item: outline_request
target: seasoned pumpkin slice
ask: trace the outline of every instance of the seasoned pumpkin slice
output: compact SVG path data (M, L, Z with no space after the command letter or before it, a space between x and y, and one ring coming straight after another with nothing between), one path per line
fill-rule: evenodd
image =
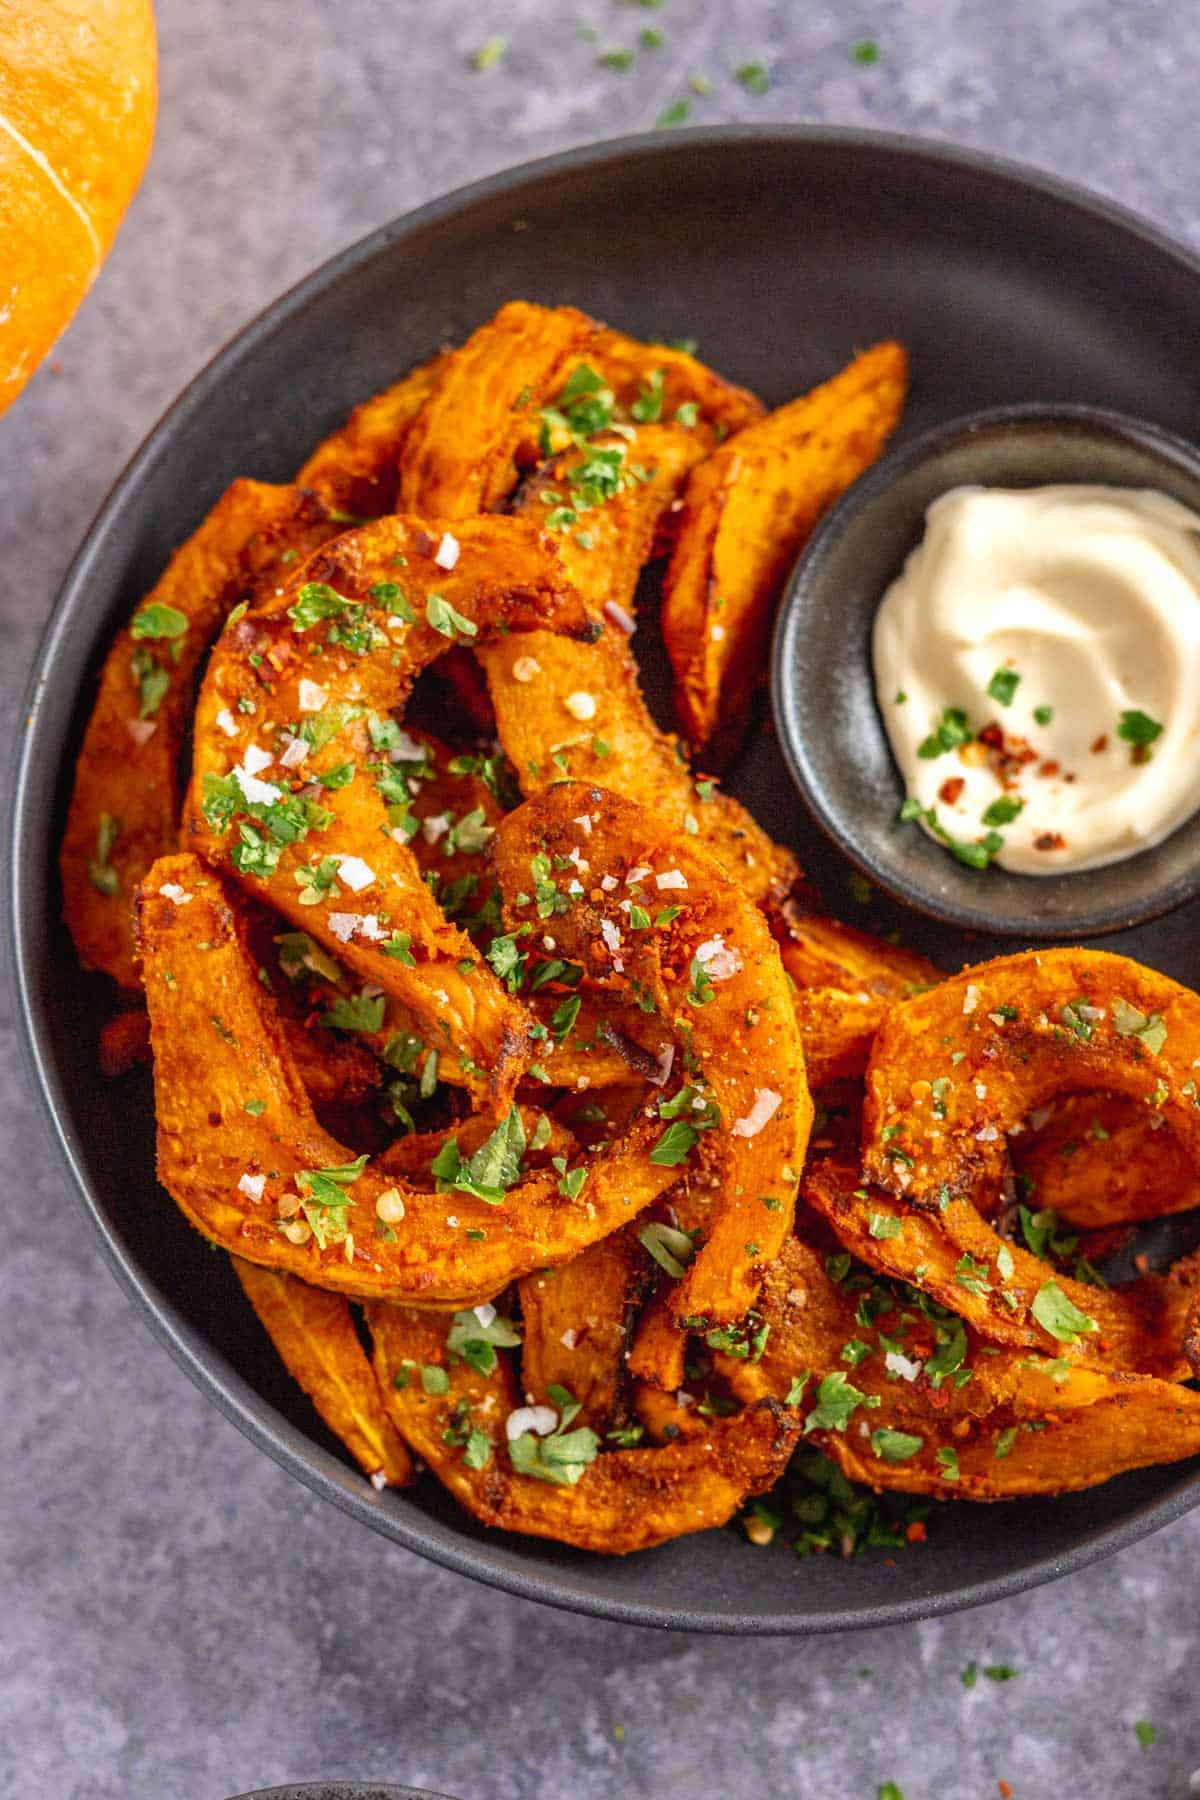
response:
M191 856L158 862L138 894L137 917L153 1044L160 1180L184 1213L208 1238L246 1259L350 1296L402 1298L436 1306L482 1303L528 1271L568 1259L632 1218L676 1178L649 1158L656 1126L641 1118L623 1137L565 1169L520 1174L520 1141L508 1115L482 1168L444 1147L444 1192L422 1191L350 1152L318 1126L272 1002L240 934L233 890Z
M194 768L185 821L186 842L412 1013L425 1039L477 1064L476 1085L500 1092L514 1077L525 1034L525 1009L504 992L465 934L445 917L408 843L418 828L403 767L412 745L390 715L403 705L416 675L453 641L544 625L589 636L593 624L563 577L553 545L523 521L500 517L465 520L453 535L420 521L392 516L346 533L225 630L213 651L196 710ZM456 842L483 863L484 832L464 843L460 826Z
M619 1397L631 1316L648 1283L647 1260L631 1227L595 1243L565 1265L528 1274L518 1285L522 1316L521 1388L539 1404L550 1399L553 1386L568 1390L579 1404L579 1422L602 1434L613 1420Z
M677 425L648 425L628 428L627 435L601 432L582 447L573 446L531 472L514 501L514 511L556 534L565 570L585 602L604 615L615 632L632 630L631 607L640 572L652 553L660 519L680 491L689 472L704 455L704 443L697 433Z
M407 1485L413 1478L412 1461L385 1408L372 1367L359 1341L348 1301L344 1297L307 1284L287 1274L265 1269L234 1255L233 1266L242 1287L286 1368L312 1401L318 1413L378 1488Z
M774 607L786 574L821 515L878 456L899 419L907 384L906 356L900 345L886 341L863 353L833 379L735 435L695 470L688 484L676 544L664 588L662 625L677 680L676 698L682 726L690 744L720 766L739 741L764 670Z
M1151 1377L1063 1364L1060 1359L1021 1351L996 1351L947 1312L917 1312L884 1284L865 1291L830 1279L823 1257L794 1239L767 1274L759 1307L771 1329L759 1364L719 1358L725 1379L744 1400L799 1393L806 1431L850 1478L882 1488L977 1501L1072 1491L1097 1485L1126 1470L1200 1454L1200 1393ZM846 1344L854 1344L854 1366L847 1370Z
M357 406L346 421L311 453L296 476L297 485L313 490L330 510L350 515L348 522L379 517L397 510L400 451L408 431L440 379L447 358L444 353L415 368L396 383Z
M1178 1380L1188 1374L1184 1346L1191 1293L1185 1281L1150 1276L1107 1290L1056 1273L1046 1262L1001 1237L967 1199L949 1199L944 1207L916 1210L879 1189L866 1186L856 1168L830 1159L813 1165L805 1177L804 1198L828 1221L847 1250L881 1274L913 1284L941 1305L957 1312L989 1343L1016 1350L1027 1348L1095 1367Z
M1064 1094L1030 1130L1010 1140L1015 1169L1029 1182L1029 1206L1049 1210L1085 1231L1140 1222L1200 1207L1200 1172L1169 1126L1163 1124L1158 1113L1123 1094Z
M610 1554L624 1554L725 1523L748 1495L764 1491L781 1475L797 1437L798 1419L769 1400L713 1425L702 1439L661 1448L597 1452L595 1433L574 1424L549 1436L519 1433L523 1451L511 1449L505 1426L519 1410L519 1394L512 1368L502 1352L489 1376L447 1352L445 1321L410 1307L381 1304L367 1308L379 1381L398 1431L459 1502L484 1524ZM513 1456L542 1473L518 1473Z
M175 846L180 802L178 764L192 705L195 673L231 608L264 582L272 582L287 562L302 559L341 529L316 497L300 488L236 480L174 557L109 650L80 753L60 858L65 918L82 962L109 975L125 990L141 987L134 955L131 908L134 891L155 859Z
M864 1124L864 1164L873 1181L913 1203L934 1203L944 1191L990 1205L1002 1179L1007 1137L1059 1095L1094 1090L1121 1094L1162 1118L1195 1168L1200 1169L1200 1124L1196 1067L1200 1052L1200 996L1137 962L1101 951L1057 948L1002 957L976 966L889 1011L875 1040L868 1072Z
M674 1314L733 1324L752 1307L761 1271L786 1237L813 1114L800 1045L779 954L761 914L707 857L681 845L654 814L599 788L563 781L505 818L495 837L495 860L510 927L520 931L550 920L559 953L582 965L585 979L623 999L654 1007L675 1041L675 1061L687 1071L686 1097L660 1100L661 1135L654 1157L680 1168L705 1137L704 1165L723 1193L706 1242L675 1291Z
M787 891L799 874L793 856L776 844L740 803L693 776L676 740L655 727L640 691L636 669L623 637L611 625L594 645L573 644L543 632L495 641L480 651L495 709L500 740L527 797L535 795L567 775L578 780L593 781L654 812L668 832L689 834L756 903Z
M506 305L442 363L430 394L404 438L400 460L400 504L404 509L431 518L458 519L498 508L518 483L518 457L524 447L537 444L540 411L560 389L571 364L595 335L595 323L573 307L548 308L517 300Z

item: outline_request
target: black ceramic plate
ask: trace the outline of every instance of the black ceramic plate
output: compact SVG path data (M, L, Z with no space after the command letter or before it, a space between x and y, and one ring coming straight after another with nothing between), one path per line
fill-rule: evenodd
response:
M233 1800L450 1800L449 1796L439 1795L430 1790L357 1782L317 1782L319 1783L288 1784L237 1796Z
M585 149L479 184L379 232L312 275L253 324L193 383L140 450L104 507L71 572L35 668L15 795L12 915L20 996L38 1078L66 1160L118 1271L156 1331L212 1400L278 1460L358 1520L446 1565L529 1597L614 1618L694 1630L801 1633L904 1620L991 1599L1075 1568L1167 1522L1200 1498L1197 1468L1149 1470L1056 1502L938 1509L927 1548L894 1561L809 1559L751 1548L735 1531L715 1532L630 1558L606 1560L478 1528L430 1481L411 1494L378 1494L353 1470L270 1354L223 1257L214 1256L154 1185L149 1084L113 1091L95 1071L95 1033L105 996L81 980L60 919L54 858L72 768L99 661L111 633L234 475L287 480L310 446L358 401L514 296L577 304L641 336L695 335L715 366L778 403L829 375L859 346L893 333L909 345L915 377L906 433L983 406L1026 400L1098 402L1193 436L1200 421L1200 263L1132 218L1046 178L947 148L849 132L770 128L655 136ZM847 870L809 822L768 734L761 732L734 786L815 871L835 907L860 923L893 928L951 964L991 948L857 900ZM1111 943L1200 985L1200 914L1194 907ZM638 644L653 678L653 644Z

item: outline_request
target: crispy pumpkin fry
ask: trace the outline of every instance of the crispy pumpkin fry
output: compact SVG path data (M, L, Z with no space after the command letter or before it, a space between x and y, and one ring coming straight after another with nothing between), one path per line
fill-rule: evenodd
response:
M599 788L563 781L505 818L496 834L495 857L508 921L518 929L551 917L559 954L581 963L587 979L627 998L642 997L656 1007L695 1088L688 1104L660 1102L660 1115L668 1121L654 1155L681 1166L703 1135L696 1124L715 1124L703 1160L709 1176L723 1191L707 1240L675 1292L674 1312L733 1324L752 1307L762 1267L788 1235L796 1186L813 1118L788 987L776 949L760 913L708 858L675 841L655 815Z
M193 779L186 814L187 841L359 973L402 1003L423 1026L422 1035L480 1066L475 1084L511 1085L525 1031L525 1010L502 989L462 932L445 918L410 849L410 790L396 762L412 748L392 719L416 676L454 638L546 624L587 636L592 622L564 580L552 545L521 521L493 517L464 521L446 552L441 529L395 516L347 533L227 629L215 647L197 704ZM477 831L473 840L477 856L486 841Z
M584 600L599 611L608 608L608 620L617 631L630 628L622 621L628 616L641 568L652 554L659 520L684 484L687 475L705 453L701 436L678 425L649 424L627 428L628 436L600 433L583 447L572 447L531 473L516 498L513 509L539 526L556 532L565 570ZM621 459L615 468L602 461L604 457ZM599 496L585 504L584 494ZM537 645L528 652L537 657Z
M917 1211L879 1189L866 1187L854 1167L830 1159L813 1165L805 1175L804 1197L830 1224L847 1250L882 1275L909 1282L960 1316L987 1342L1016 1350L1026 1347L1093 1367L1178 1380L1188 1373L1183 1347L1190 1296L1186 1283L1149 1275L1114 1289L1102 1289L1057 1273L1041 1259L1002 1238L966 1199L950 1198L944 1207ZM1054 1322L1051 1328L1039 1321L1039 1313ZM1082 1322L1073 1327L1070 1307Z
M538 438L540 409L561 389L567 370L596 333L595 323L571 307L551 309L519 301L507 305L443 361L430 394L404 438L400 459L400 505L428 518L458 519L497 508L516 487L520 449Z
M1159 1114L1121 1094L1065 1094L1054 1103L1049 1118L1010 1142L1015 1168L1032 1183L1030 1205L1050 1209L1079 1228L1093 1230L1151 1219L1200 1207L1200 1173Z
M272 581L285 557L305 556L340 530L314 495L297 488L237 479L173 558L108 652L78 762L60 861L65 917L82 963L110 975L124 990L141 987L133 952L131 908L133 893L154 860L174 848L179 808L178 764L192 702L195 671L230 609L259 583Z
M887 1002L912 998L943 980L943 972L921 955L850 926L832 917L801 911L789 903L783 907L783 929L779 932L781 957L791 978L798 988L829 988L868 995Z
M675 549L664 587L662 629L676 675L678 708L684 731L694 749L719 750L718 767L737 744L764 668L773 611L783 579L821 515L878 456L899 419L907 384L907 359L900 344L886 341L863 353L833 379L738 433L696 469L688 485Z
M865 1072L873 1042L887 1004L868 994L826 988L798 989L793 996L795 1016L803 1047L810 1085L815 1092L833 1082L861 1078Z
M297 485L313 490L329 509L361 519L374 518L396 511L400 451L410 426L441 377L446 359L444 353L417 367L392 386L356 407L344 424L313 451L296 476Z
M348 1300L282 1273L267 1270L234 1255L233 1266L242 1287L285 1366L311 1400L318 1413L377 1487L407 1485L413 1478L412 1461L385 1408L373 1370L358 1339Z
M598 643L584 647L541 632L493 642L480 651L495 709L500 740L527 797L539 793L566 773L575 779L594 781L655 812L669 830L689 832L688 818L696 825L695 840L755 902L786 891L798 876L794 857L777 845L738 802L706 784L702 795L674 739L655 727L640 691L632 656L610 627Z
M1030 1114L1064 1093L1098 1090L1119 1093L1157 1113L1170 1127L1195 1168L1200 1166L1200 1112L1193 1064L1200 1055L1200 996L1130 959L1095 950L1052 949L1003 957L966 969L958 976L890 1010L875 1041L868 1073L864 1125L864 1163L873 1180L913 1202L929 1203L944 1189L990 1200L1002 1177L1007 1135L1021 1127Z
M688 1441L702 1437L709 1428L710 1420L697 1411L690 1395L682 1390L665 1391L655 1383L648 1381L636 1381L633 1388L633 1406L638 1419L651 1441L656 1444L667 1444L681 1440Z
M655 1291L643 1308L637 1322L627 1359L630 1375L645 1387L653 1387L664 1392L674 1393L684 1385L688 1334L680 1325L674 1312L672 1289L663 1283Z
M713 1425L704 1438L659 1449L614 1451L596 1455L590 1432L578 1453L593 1460L574 1463L559 1481L518 1474L512 1464L504 1427L520 1402L513 1371L502 1353L489 1377L446 1353L446 1327L430 1314L407 1307L380 1304L367 1308L378 1378L398 1431L462 1505L484 1524L611 1554L624 1554L726 1522L746 1496L767 1489L785 1468L799 1425L794 1414L767 1401Z
M796 988L794 1003L812 1089L817 1090L832 1082L859 1078L864 1074L874 1038L889 1004L923 991L941 979L941 972L923 957L826 917L800 912L788 901L779 910L777 930L784 967Z
M597 644L570 648L545 633L532 633L520 643L498 642L480 649L502 744L527 796L563 774L597 780L691 831L755 899L787 892L798 876L795 860L770 839L742 807L707 784L698 789L674 739L658 730L645 707L626 633L638 573L652 547L657 525L678 491L702 441L684 425L618 422L629 437L614 439L606 425L575 442L541 478L530 479L518 504L557 526L563 555L586 600L607 611L607 631ZM611 334L603 334L615 356L614 379L627 385L631 374L643 385L649 366ZM578 512L578 497L585 497L589 510Z
M317 1125L276 1013L240 936L232 891L192 856L177 856L156 863L138 895L137 922L154 1048L159 1178L185 1214L211 1240L250 1260L350 1296L403 1298L433 1305L481 1303L530 1270L563 1261L624 1224L675 1180L675 1172L649 1160L656 1125L641 1118L623 1138L581 1161L569 1183L553 1170L501 1183L492 1202L461 1186L433 1194L411 1187L350 1153Z
M538 1403L546 1402L554 1385L568 1390L580 1405L579 1422L602 1434L613 1420L619 1396L630 1318L648 1283L647 1259L630 1227L596 1243L565 1264L525 1276L518 1285L523 1323L520 1387Z
M643 416L678 422L681 406L686 420L694 407L694 422L684 428L701 431L706 453L714 443L763 417L766 408L751 392L730 382L688 352L663 344L642 342L610 328L600 328L588 349L588 362L600 372L613 393L620 419Z
M1154 1378L1074 1367L1027 1352L990 1352L972 1332L960 1332L949 1315L921 1315L884 1287L864 1288L831 1279L819 1254L793 1239L767 1274L759 1307L771 1328L761 1362L755 1365L718 1358L731 1389L747 1401L771 1394L784 1399L801 1380L810 1433L851 1478L883 1488L983 1501L1093 1487L1126 1470L1200 1454L1200 1393ZM829 1376L844 1378L861 1397L852 1404L843 1384L836 1404L848 1414L835 1428L833 1407L820 1405L820 1385ZM846 1344L854 1344L855 1363L847 1374Z

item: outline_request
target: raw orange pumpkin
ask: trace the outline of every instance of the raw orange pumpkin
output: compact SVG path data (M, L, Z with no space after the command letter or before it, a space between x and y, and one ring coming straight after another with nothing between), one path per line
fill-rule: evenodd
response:
M13 400L67 324L101 266L144 170L153 136L157 91L155 28L151 0L0 0L0 412Z

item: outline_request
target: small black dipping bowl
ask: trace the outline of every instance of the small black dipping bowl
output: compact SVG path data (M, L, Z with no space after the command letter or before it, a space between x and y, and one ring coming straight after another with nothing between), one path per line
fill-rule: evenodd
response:
M872 623L884 593L922 536L925 511L934 499L958 485L1022 488L1071 482L1158 489L1200 513L1200 452L1183 441L1136 419L1091 407L1026 405L975 413L939 426L887 456L856 484L823 521L798 563L783 599L772 654L772 698L780 740L795 783L819 824L872 881L923 913L961 928L1021 938L1076 941L1131 927L1168 912L1200 892L1200 812L1159 845L1098 870L1049 877L962 866L915 823L898 822L905 791L876 702L871 652Z

